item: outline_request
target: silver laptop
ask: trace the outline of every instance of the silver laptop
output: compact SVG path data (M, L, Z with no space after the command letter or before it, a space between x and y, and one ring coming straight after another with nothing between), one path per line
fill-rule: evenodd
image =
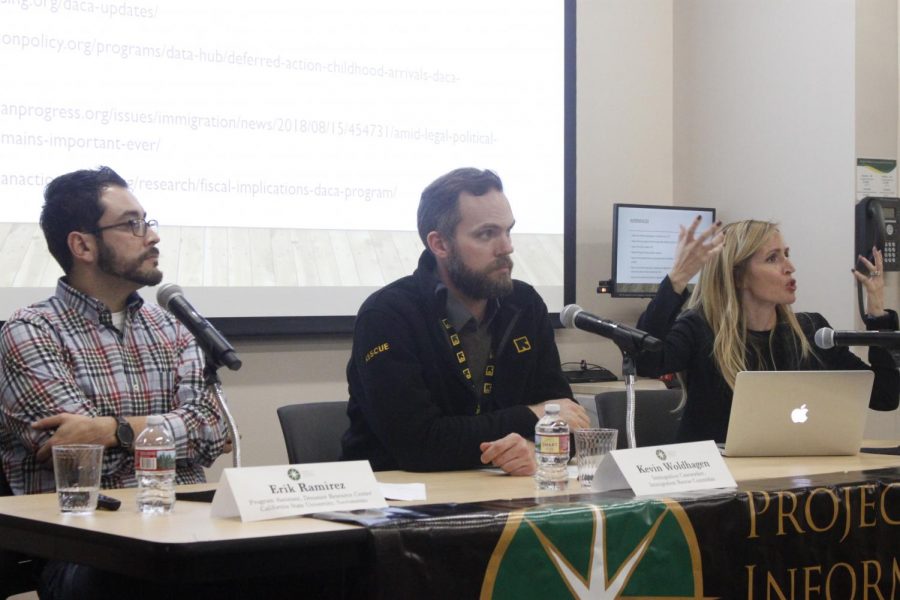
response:
M797 456L820 455L853 455L859 453L874 376L872 371L751 371L737 373L726 441L722 454L728 456Z

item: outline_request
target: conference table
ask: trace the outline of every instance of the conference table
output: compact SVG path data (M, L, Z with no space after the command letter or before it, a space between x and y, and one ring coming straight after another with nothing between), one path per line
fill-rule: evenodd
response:
M304 576L330 578L329 594L339 597L735 597L836 597L849 585L856 597L893 597L900 592L900 455L861 453L855 456L788 458L725 458L739 488L654 497L636 497L628 490L600 493L584 490L573 480L565 492L537 491L531 478L507 476L491 469L444 473L379 472L376 479L385 483L425 483L426 501L390 501L391 508L243 523L239 518L211 518L209 503L179 500L171 515L151 516L137 513L134 489L108 490L107 494L123 501L119 512L98 511L89 517L59 514L55 494L0 498L0 547L39 557L79 562L133 577L176 583L283 581L286 586ZM180 493L214 489L216 484L179 487Z

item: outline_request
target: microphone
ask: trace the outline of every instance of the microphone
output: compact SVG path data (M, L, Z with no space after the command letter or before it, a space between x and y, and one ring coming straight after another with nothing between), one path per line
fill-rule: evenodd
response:
M835 346L867 346L900 347L900 332L896 331L838 331L825 327L815 332L815 345L822 349L829 349Z
M223 365L234 371L240 369L242 363L234 349L219 331L196 311L184 296L182 288L176 284L168 283L161 286L157 292L157 303L171 313L192 333L207 356L207 360L213 363L216 368Z
M662 349L662 341L645 332L625 325L602 319L592 314L585 312L579 305L571 304L564 307L560 313L561 322L567 328L576 328L593 333L612 340L624 351L631 352L639 352L644 351L655 352Z

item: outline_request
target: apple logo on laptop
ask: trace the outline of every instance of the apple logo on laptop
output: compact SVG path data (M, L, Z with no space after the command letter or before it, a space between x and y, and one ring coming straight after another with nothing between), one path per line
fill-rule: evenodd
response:
M805 403L798 408L793 409L791 412L791 418L792 422L797 423L805 423L808 419L808 410Z

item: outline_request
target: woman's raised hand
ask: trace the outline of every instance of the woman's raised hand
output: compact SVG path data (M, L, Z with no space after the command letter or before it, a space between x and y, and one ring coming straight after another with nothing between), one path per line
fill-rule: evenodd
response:
M680 226L680 233L675 252L675 259L672 269L669 273L669 279L676 293L682 293L688 283L714 255L721 251L725 238L721 230L721 221L716 222L697 236L696 231L701 221L699 214L688 227Z

